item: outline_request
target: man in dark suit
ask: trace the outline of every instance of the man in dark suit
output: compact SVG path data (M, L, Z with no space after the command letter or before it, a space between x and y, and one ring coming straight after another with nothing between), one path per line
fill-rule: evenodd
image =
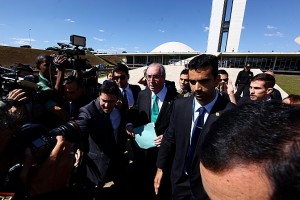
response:
M129 82L128 82L130 77L129 75L129 71L128 67L125 64L119 63L114 67L113 72L112 80L114 80L117 84L119 87L122 94L122 99L121 97L122 103L122 107L126 106L127 107L123 109L126 109L128 112L128 109L132 108L136 103L137 102L138 94L141 90L140 86L138 85L129 84Z
M78 182L83 185L84 190L82 199L97 198L105 199L103 187L105 183L112 181L115 183L113 187L117 189L112 195L122 195L122 190L125 186L120 184L123 182L122 178L126 172L126 164L124 161L124 146L126 133L125 132L125 125L122 120L120 111L115 106L119 98L120 91L116 83L112 81L104 81L99 92L99 97L80 109L80 113L76 122L80 127L82 134L82 149L83 153L81 167L80 165L79 177L83 178ZM110 198L116 198L120 196L114 196Z
M252 71L251 72L251 68L250 64L246 64L248 65L245 65L243 70L238 73L236 80L235 85L237 89L236 93L235 94L237 100L239 100L241 96L242 92L243 93L243 97L248 96L249 96L249 92L250 82L252 78L254 75Z
M211 125L223 112L235 106L227 99L219 94L216 88L219 84L220 78L218 75L218 60L216 56L202 54L191 60L189 64L189 82L193 95L189 97L177 99L174 104L169 127L165 133L159 151L157 161L157 171L154 183L155 191L158 195L163 176L168 172L168 161L172 156L173 162L171 171L172 197L173 200L186 199L201 200L207 197L202 185L201 178L199 171L199 148ZM202 123L201 128L198 127L198 116L202 116ZM194 154L190 154L192 145L194 150ZM199 109L204 110L201 114L198 111ZM198 137L194 137L198 132ZM197 127L198 129L194 131Z
M154 143L153 147L146 149L141 148L136 144L134 151L135 161L135 169L137 173L136 177L138 178L136 181L137 187L136 191L140 194L139 199L154 199L155 197L153 185L153 181L156 170L156 162L158 150L164 133L168 127L173 103L179 94L166 86L165 81L166 75L164 65L157 63L152 63L147 68L145 72L145 78L146 78L148 87L140 92L137 101L137 107L138 113L133 123L134 127L138 127L147 124L151 122L155 123L155 134L158 136L152 142ZM127 126L127 132L134 138L133 127L131 126ZM157 112L153 109L158 106L157 111L158 115L153 115ZM161 196L161 199L168 199L164 196ZM165 190L165 192L167 196L169 191Z
M243 97L238 101L238 105L253 101L279 101L271 98L272 91L275 84L275 77L267 73L260 73L256 75L251 79L250 87L249 92L250 90L250 96L248 97Z

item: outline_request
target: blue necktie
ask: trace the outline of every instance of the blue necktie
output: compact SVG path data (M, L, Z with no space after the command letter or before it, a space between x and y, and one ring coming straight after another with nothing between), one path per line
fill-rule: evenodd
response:
M127 90L123 89L123 104L125 109L126 107L126 111L128 108L128 101L126 91Z
M191 166L193 160L194 154L197 144L198 140L204 124L204 121L205 107L200 107L198 110L199 114L197 120L196 119L197 123L195 124L194 124L191 141L190 144L187 155L185 163L184 173L189 174Z
M153 99L153 104L151 112L151 122L155 123L157 119L159 113L159 109L157 99L157 95L155 95L151 98Z

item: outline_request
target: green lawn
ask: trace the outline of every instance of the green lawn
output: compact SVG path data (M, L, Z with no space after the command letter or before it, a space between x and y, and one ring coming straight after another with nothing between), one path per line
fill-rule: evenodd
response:
M300 95L300 75L289 75L275 74L276 82L286 93L291 94L295 94Z

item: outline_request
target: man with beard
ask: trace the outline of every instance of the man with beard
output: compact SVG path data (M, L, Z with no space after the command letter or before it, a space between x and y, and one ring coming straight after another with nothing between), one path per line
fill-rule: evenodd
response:
M238 101L238 105L240 105L246 103L250 101L268 101L272 100L271 95L272 91L273 93L273 88L275 84L275 79L272 75L265 73L261 73L256 75L251 79L250 87L249 92L250 90L250 96L248 97L243 97Z
M81 163L78 170L77 182L81 188L77 191L79 199L111 199L117 199L124 195L124 191L123 178L126 172L126 164L124 161L124 144L126 141L125 125L120 110L115 106L120 97L120 91L118 86L115 82L106 80L101 86L99 92L99 97L85 106L80 108L78 117L76 121L81 131L82 146L81 149L83 153ZM112 181L113 181L114 185L110 188L113 196L107 196L107 191L103 185Z
M167 130L164 134L159 151L157 161L157 171L154 183L155 191L158 195L162 177L169 171L167 167L169 158L172 157L173 161L171 172L172 196L172 200L186 199L201 200L206 199L207 195L203 188L199 171L199 166L200 160L199 156L200 152L199 149L212 123L225 111L235 106L227 99L219 94L216 88L219 84L220 80L218 73L218 61L217 56L202 54L191 60L188 66L189 70L189 82L193 95L189 97L177 99L174 103L173 109L170 120L170 124Z

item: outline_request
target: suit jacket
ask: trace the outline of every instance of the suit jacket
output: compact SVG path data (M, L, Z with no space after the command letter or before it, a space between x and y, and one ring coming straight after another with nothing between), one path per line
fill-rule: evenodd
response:
M125 120L129 123L133 121L134 121L135 116L137 116L137 111L136 107L139 91L140 93L141 89L139 85L133 85L129 84L129 87L132 92L134 100L134 105L129 110L127 106L123 105L122 106L121 110L122 110L124 120ZM123 98L123 94L122 97L122 101L124 101Z
M278 100L278 101L282 101L282 96L280 92L280 91L275 88L273 88L273 92L271 94L271 99Z
M179 95L177 92L168 88L167 92L160 111L155 124L155 130L157 135L165 134L164 133L167 128L168 128L169 124L169 120L171 115L172 107L174 101ZM135 127L141 126L151 122L151 98L152 100L151 94L152 96L150 89L146 88L147 89L142 90L139 94L137 102L138 115L134 124Z
M139 199L169 199L170 191L169 174L165 176L167 179L162 181L160 189L160 197L155 197L154 191L153 186L153 181L155 176L156 170L156 161L159 148L157 147L146 149L139 148L137 144L133 144L132 147L134 158L135 170L137 174L136 187L137 193L139 193ZM179 94L172 89L167 88L167 92L161 108L158 115L155 125L155 129L156 135L163 135L167 128L168 128L174 100L176 99ZM137 104L137 117L134 126L137 127L151 122L151 92L149 88L147 88L139 93Z
M123 159L125 143L126 142L125 135L125 125L121 118L121 123L118 129L118 138L117 143L111 129L108 125L105 114L101 108L99 103L99 99L95 99L85 106L80 109L80 113L78 117L77 123L81 129L82 134L83 146L82 148L84 153L82 163L81 170L81 174L84 179L83 181L86 186L92 186L90 187L101 186L105 183L107 176L107 172L109 171L117 177L125 167L121 164Z
M190 188L195 199L205 199L206 194L203 188L201 179L199 166L200 162L199 153L199 148L208 132L211 125L223 112L236 106L227 99L219 95L206 121L199 138L192 163L191 167L191 171L188 178L182 178L185 176L184 171L184 166L186 157L190 142L190 134L192 119L194 94L193 96L178 99L174 102L174 106L170 121L170 125L168 129L164 135L161 146L159 150L157 161L157 167L158 167L164 170L168 163L169 156L174 156L171 174L172 190L177 192L177 185L182 184L183 181L189 181Z
M135 85L129 84L129 88L131 89L133 96L135 105L137 103L138 95L141 90L140 86L139 85Z

